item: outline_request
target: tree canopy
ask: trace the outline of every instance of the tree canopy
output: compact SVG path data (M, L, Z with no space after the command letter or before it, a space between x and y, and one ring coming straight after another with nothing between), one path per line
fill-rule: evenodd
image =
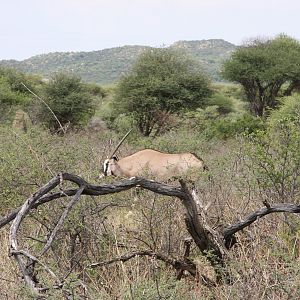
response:
M285 35L280 35L275 38L266 40L260 39L256 39L237 49L228 60L224 62L222 73L224 78L241 84L245 92L247 100L250 104L250 108L253 113L258 116L264 116L268 108L275 108L278 102L277 99L280 95L290 95L295 88L300 84L300 43L296 40Z
M132 116L142 134L146 136L159 133L171 114L176 113L184 109L192 109L203 106L206 98L211 95L211 91L208 78L202 73L196 70L195 66L195 62L181 53L168 49L151 49L141 55L130 73L122 78L118 84L114 101L114 106L118 114L126 114Z
M83 125L87 122L89 118L94 112L94 107L93 98L87 87L82 83L80 78L73 75L70 75L61 73L53 76L49 82L44 88L44 96L47 103L62 125L70 124L72 126L78 126ZM57 121L53 116L49 108L42 104L42 109L41 114L44 122L52 129L59 129L59 125Z
M17 109L27 110L28 106L32 100L32 95L28 91L23 84L24 84L31 89L34 90L41 84L41 79L37 76L25 74L19 71L10 68L0 67L0 109L1 113L0 118L0 122L5 122L12 119Z

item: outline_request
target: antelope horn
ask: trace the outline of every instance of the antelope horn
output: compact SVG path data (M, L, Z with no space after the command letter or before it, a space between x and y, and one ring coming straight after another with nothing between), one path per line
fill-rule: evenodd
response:
M114 157L113 156L117 151L127 137L130 133L132 130L131 128L125 135L122 139L118 144L114 151L113 151L109 157L110 158Z

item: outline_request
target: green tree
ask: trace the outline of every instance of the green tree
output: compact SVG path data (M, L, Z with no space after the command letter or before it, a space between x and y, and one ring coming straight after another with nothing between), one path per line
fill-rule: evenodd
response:
M231 58L224 63L222 73L224 78L241 84L244 90L252 112L257 116L261 116L265 115L268 108L275 108L278 102L277 99L281 94L288 95L300 84L300 43L296 40L285 35L280 35L276 38L267 40L257 39L239 48L232 54Z
M26 75L21 72L8 68L0 67L0 109L1 113L0 118L0 122L5 122L11 120L14 116L17 109L27 110L33 98L29 91L25 88L24 84L32 90L36 90L36 89L41 83L40 77L30 75Z
M208 78L195 69L195 62L184 55L176 51L168 49L152 49L142 54L134 66L130 74L123 77L118 84L113 104L117 114L126 114L132 117L141 133L146 136L152 134L156 135L161 131L171 115L185 109L193 109L198 107L202 107L205 103L205 99L211 95L211 91Z
M53 76L47 85L45 85L44 92L44 99L52 111L45 105L41 104L41 117L44 123L47 124L50 129L57 130L61 127L53 115L54 112L55 115L63 126L68 124L73 127L85 125L90 117L94 114L94 105L93 98L87 87L82 83L80 78L76 76L61 73Z

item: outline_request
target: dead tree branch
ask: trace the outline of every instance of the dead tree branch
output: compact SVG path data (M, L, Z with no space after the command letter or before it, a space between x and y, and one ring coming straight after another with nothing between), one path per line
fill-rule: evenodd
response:
M171 258L163 254L145 250L146 251L137 251L130 254L120 256L110 260L89 265L90 268L94 268L99 267L106 266L113 263L118 262L125 262L133 258L140 256L149 256L158 260L160 260L172 266L177 270L181 270L182 269L188 271L191 275L195 277L196 275L196 265L192 262L189 264L182 261Z
M75 195L65 210L56 226L52 232L42 252L43 255L51 245L57 232L73 206L79 199L81 195L91 195L96 196L120 192L129 189L138 185L144 188L159 194L176 197L180 199L186 208L186 221L188 229L198 247L216 269L216 273L220 268L220 263L223 268L223 262L225 258L225 248L219 243L215 243L220 237L214 237L207 229L207 224L203 225L198 217L197 208L195 201L183 182L181 182L181 187L175 187L141 178L133 178L111 184L105 184L97 186L88 183L80 177L69 173L61 173L52 179L28 199L20 209L14 211L14 213L9 215L5 220L1 219L1 224L6 224L9 219L13 219L10 232L10 253L16 260L23 275L25 282L34 292L38 292L35 281L32 275L28 270L25 262L22 257L23 255L18 243L18 230L23 220L33 208L37 208L41 204L66 196ZM76 189L49 193L63 181L68 181L75 184L80 188ZM12 214L16 214L14 218Z
M41 197L52 190L54 188L60 183L61 178L60 176L56 176L29 198L25 202L19 211L14 220L11 227L9 238L9 249L10 254L14 257L23 275L23 277L26 283L34 293L38 294L39 292L35 281L31 271L28 268L22 256L23 256L22 250L19 248L17 236L19 227L20 227L22 221L30 210L35 202Z
M187 238L187 240L186 238L184 242L185 248L185 252L183 257L183 261L186 262L190 262L189 255L190 257L190 250L192 242L192 239L191 238ZM183 269L179 270L178 269L177 275L177 279L180 280L182 278L184 271Z
M225 244L229 246L226 248L230 248L232 245L232 241L234 237L234 234L248 226L259 219L271 213L285 212L292 213L300 213L300 205L294 204L283 203L281 204L275 204L266 206L250 214L243 220L229 226L224 229L223 233Z
M68 214L74 205L78 202L83 191L85 187L84 185L79 188L74 197L69 203L65 210L61 216L53 231L52 232L41 253L41 255L45 254L45 253L50 247L59 229L60 229L64 222Z
M36 94L30 89L22 82L20 83L33 95L43 103L49 110L54 117L58 124L59 124L60 128L64 134L66 133L66 129L64 128L59 120L53 111L47 103L40 97Z
M41 260L32 256L20 247L18 243L18 234L21 223L31 210L37 208L41 205L54 200L70 196L74 196L67 206L47 241L42 254L48 250L67 216L73 207L79 200L82 195L98 196L121 192L132 188L138 185L143 188L162 195L179 198L186 209L185 218L187 229L195 243L214 268L217 276L217 281L224 279L228 281L230 277L226 270L226 262L228 258L228 249L230 249L235 241L235 234L258 219L271 213L280 212L300 213L300 205L290 204L269 204L248 216L243 220L227 227L221 232L217 232L210 227L206 219L205 211L197 209L197 205L195 200L184 182L180 181L181 186L176 187L145 179L135 177L130 179L108 184L94 185L90 184L80 177L69 173L61 173L56 176L25 201L23 205L4 217L0 219L0 228L12 221L10 232L9 245L10 253L16 261L20 269L26 283L35 294L48 288L42 287L38 287L32 269L35 263L39 263L43 266ZM138 255L155 255L156 258L164 261L175 267L177 263L173 260L160 254L153 253L148 251ZM180 268L189 271L192 275L196 272L193 264L187 258L180 263ZM78 186L78 188L66 188L65 190L53 191L56 187L64 182L69 182ZM117 258L118 261L123 261L139 254L134 253L133 256ZM28 265L25 260L29 261Z

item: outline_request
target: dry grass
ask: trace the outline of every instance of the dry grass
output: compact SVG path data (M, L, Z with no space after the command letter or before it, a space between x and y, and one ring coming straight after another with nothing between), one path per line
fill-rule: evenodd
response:
M183 241L188 235L185 225L183 207L177 199L159 196L147 191L139 191L137 199L131 190L123 193L97 198L84 197L69 218L51 250L43 260L66 281L68 289L77 295L91 299L217 299L300 299L299 236L298 218L286 218L281 214L271 215L259 220L238 234L238 243L231 251L228 266L232 273L232 284L219 285L213 288L204 287L198 280L187 275L180 281L176 281L174 270L165 264L150 257L137 257L126 262L119 262L94 269L88 268L90 264L111 259L137 250L150 249L179 259L185 251ZM263 206L262 201L250 180L245 174L241 162L235 154L239 147L235 142L220 143L210 146L202 155L210 168L210 176L200 176L197 186L204 205L210 204L207 213L210 224L219 230L227 224L233 223L253 211ZM75 135L68 140L68 146L77 150L70 161L61 156L58 163L51 157L52 168L56 170L58 165L67 167L72 164L73 171L91 182L95 182L99 157L113 147L110 143L102 144L95 135L79 149L77 144L80 137ZM30 296L23 287L16 264L8 256L8 226L0 230L0 299L26 299ZM23 229L24 235L44 239L57 220L67 200L61 202L47 204L34 215L39 221L30 218ZM190 258L196 262L200 273L214 279L213 270L193 245ZM19 241L34 254L38 253L42 244L27 238ZM54 141L50 148L62 154L61 148L66 146L64 141ZM60 291L51 291L48 299L64 299L64 293ZM116 202L120 207L111 207L104 210L99 209L103 203ZM126 154L133 150L129 147L124 147L121 153ZM50 278L44 277L45 283L51 283Z
M20 283L22 279L18 276L19 272L14 260L8 256L8 244L9 228L5 226L0 232L0 291L0 298L4 300L4 299L11 300L18 299L22 300L25 299L24 292L21 287Z

